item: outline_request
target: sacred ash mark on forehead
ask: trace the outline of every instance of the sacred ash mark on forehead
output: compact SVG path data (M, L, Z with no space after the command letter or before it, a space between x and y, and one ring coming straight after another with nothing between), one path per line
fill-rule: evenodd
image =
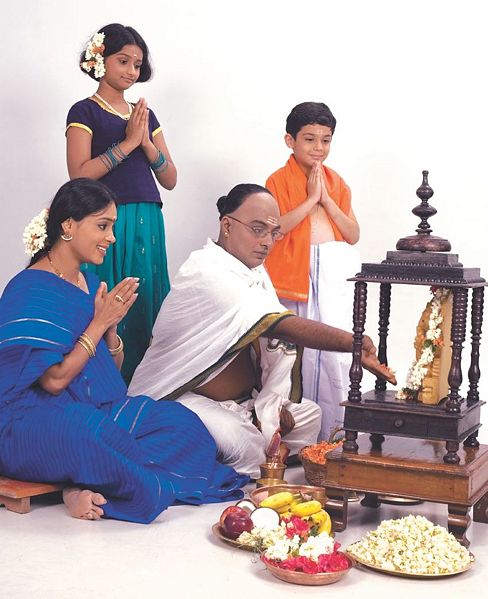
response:
M279 222L277 221L279 220L274 217L268 216L267 218L267 222L272 225L274 226L278 226Z

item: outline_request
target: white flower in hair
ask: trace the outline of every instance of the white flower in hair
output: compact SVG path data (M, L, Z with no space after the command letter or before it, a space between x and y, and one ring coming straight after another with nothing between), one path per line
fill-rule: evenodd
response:
M96 33L89 42L85 52L85 61L81 63L81 67L87 72L90 72L93 67L95 76L98 79L104 76L106 71L104 63L103 52L105 48L104 44L105 34L103 33Z
M49 212L48 209L43 209L39 214L35 216L25 228L23 234L23 241L25 248L25 253L32 257L40 250L44 248L47 235L47 220Z

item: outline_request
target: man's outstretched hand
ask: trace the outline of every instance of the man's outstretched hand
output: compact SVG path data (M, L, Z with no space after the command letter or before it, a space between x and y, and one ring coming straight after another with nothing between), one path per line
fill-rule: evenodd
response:
M361 360L363 368L364 368L376 376L380 378L384 379L394 385L397 385L397 382L394 371L392 371L389 367L385 365L380 363L376 355L377 354L366 353L363 349L362 356L362 360Z

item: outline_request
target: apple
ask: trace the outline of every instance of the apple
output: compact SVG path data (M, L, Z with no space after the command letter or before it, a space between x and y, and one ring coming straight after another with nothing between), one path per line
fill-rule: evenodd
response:
M253 522L248 513L243 510L238 512L234 511L227 514L224 519L222 529L226 537L236 540L243 531L251 532L254 526Z
M243 515L247 515L247 512L243 509L235 505L228 507L222 512L222 513L219 520L219 524L222 529L224 528L224 521L227 516L232 513L240 514Z

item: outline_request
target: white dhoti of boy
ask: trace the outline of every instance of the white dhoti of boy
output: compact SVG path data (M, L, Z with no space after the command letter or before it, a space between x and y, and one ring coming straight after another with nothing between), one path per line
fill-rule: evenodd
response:
M331 326L351 331L353 326L352 316L354 285L346 280L361 270L360 253L352 246L343 242L331 241L311 246L309 278L310 282L308 302L298 302L287 300L281 300L284 305L301 317L318 321ZM304 396L320 405L322 412L322 422L320 438L328 439L332 431L343 426L344 409L339 403L346 400L349 387L349 372L352 360L351 353L317 350L304 348L302 366Z
M171 290L164 302L154 326L152 344L135 373L129 388L130 395L146 394L155 399L179 401L198 415L216 441L219 459L242 473L255 477L259 476L259 466L265 459L265 450L278 426L282 406L290 411L295 421L294 429L283 438L292 455L304 446L316 442L321 422L320 408L314 403L302 398L300 353L294 345L278 340L261 337L282 319L292 315L279 301L265 269L261 266L251 269L209 239L205 247L192 253L175 277ZM251 344L253 348L256 367L260 375L260 387L241 400L218 401L199 395L193 391L222 372L240 352ZM253 423L253 414L261 425L259 430Z

